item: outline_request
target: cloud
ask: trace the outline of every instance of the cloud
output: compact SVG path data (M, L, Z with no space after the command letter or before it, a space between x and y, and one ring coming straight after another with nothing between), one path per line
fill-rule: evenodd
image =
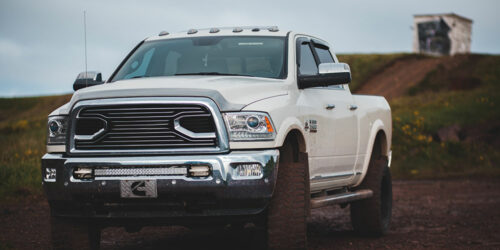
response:
M84 70L83 10L87 10L87 45L89 70L101 70L104 77L108 77L126 55L138 42L163 30L174 32L191 28L254 25L277 25L283 30L303 31L323 38L331 43L335 52L380 53L411 51L412 34L409 28L412 24L412 15L418 13L454 12L474 19L472 49L476 52L500 53L500 48L496 44L500 35L495 29L500 20L495 10L499 8L500 2L496 0L469 1L461 0L422 0L413 2L396 0L379 1L365 0L346 1L330 0L321 1L277 0L232 1L226 0L199 1L187 0L182 1L164 0L143 1L127 0L100 1L96 0L78 1L54 0L37 1L17 0L1 0L0 5L0 96L52 94L71 92L73 82L77 74Z
M0 39L0 58L3 58L4 61L7 57L9 59L22 57L23 55L27 53L29 49L28 48L24 48L20 45L12 41L5 39Z

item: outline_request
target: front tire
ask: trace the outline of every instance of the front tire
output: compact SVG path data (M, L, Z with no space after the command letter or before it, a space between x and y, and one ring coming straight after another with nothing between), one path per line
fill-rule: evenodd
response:
M287 143L280 151L280 157L277 181L272 199L267 212L267 243L269 249L307 249L307 226L306 219L309 212L310 193L309 190L309 175L307 154L299 153L297 162L294 161L293 152L291 145Z
M369 189L373 191L373 197L363 200L353 202L350 204L351 218L352 225L355 231L364 236L378 237L387 233L391 219L392 207L392 184L390 171L385 157L380 156L371 158L365 179L357 189Z

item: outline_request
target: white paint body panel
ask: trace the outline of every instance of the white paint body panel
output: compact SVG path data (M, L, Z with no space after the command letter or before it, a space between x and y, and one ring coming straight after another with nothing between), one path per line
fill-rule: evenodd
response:
M319 88L298 89L297 84L296 50L295 39L307 35L290 32L288 36L288 72L286 80L229 76L180 76L131 79L82 89L76 92L70 102L54 111L51 115L67 115L75 103L81 100L124 97L146 96L172 96L172 90L207 90L216 92L235 107L239 107L243 111L257 111L266 112L270 115L277 134L275 140L254 142L230 142L230 149L269 149L281 147L288 133L293 130L297 130L303 135L305 142L305 150L309 156L309 168L311 180L311 192L342 187L359 185L366 172L375 137L379 131L384 131L387 141L382 151L388 156L391 148L392 126L390 107L384 97L352 95L347 85L342 88L323 87ZM285 32L270 32L266 30L259 32L244 31L238 34L227 30L221 30L221 32L213 35L228 35L287 36ZM316 120L318 125L318 131L313 133L304 129L305 121ZM147 41L190 36L183 33L148 38ZM207 36L209 32L201 31L191 36ZM324 108L330 103L336 107L330 110ZM351 110L350 105L356 105L357 109ZM337 56L332 52L334 59L338 62Z

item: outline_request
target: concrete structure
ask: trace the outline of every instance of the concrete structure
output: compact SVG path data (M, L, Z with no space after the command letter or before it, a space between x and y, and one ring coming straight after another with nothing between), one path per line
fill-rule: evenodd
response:
M447 14L417 15L414 15L413 38L413 52L435 55L450 55L470 53L471 44L472 20L453 13Z

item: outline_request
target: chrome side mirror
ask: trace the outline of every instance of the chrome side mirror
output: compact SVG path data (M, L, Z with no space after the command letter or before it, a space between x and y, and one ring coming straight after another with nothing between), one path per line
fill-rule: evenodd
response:
M323 63L318 65L318 70L319 74L315 75L299 76L299 88L303 89L305 88L323 86L337 85L342 84L346 84L351 82L351 74L349 65L345 63Z
M102 76L101 72L93 71L89 71L87 72L83 72L79 73L73 85L73 88L75 91L82 88L103 84Z

